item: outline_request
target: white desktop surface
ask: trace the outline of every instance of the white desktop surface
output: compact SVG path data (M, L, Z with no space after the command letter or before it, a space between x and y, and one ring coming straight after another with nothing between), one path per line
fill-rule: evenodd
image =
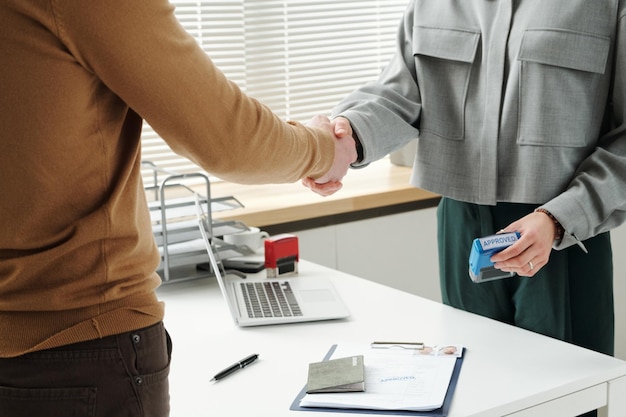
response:
M157 292L166 305L165 324L173 339L173 356L170 375L171 417L218 416L245 416L338 415L347 416L351 414L298 412L289 410L292 401L305 385L309 363L321 360L333 344L345 342L368 344L375 340L404 341L422 341L428 344L463 344L467 350L450 411L449 417L532 417L575 416L588 410L608 405L608 417L626 417L626 362L459 310L366 280L307 262L300 262L300 274L330 277L353 314L346 320L240 328L232 321L215 280L211 278L163 285ZM261 355L255 363L217 382L209 382L214 374L252 353Z

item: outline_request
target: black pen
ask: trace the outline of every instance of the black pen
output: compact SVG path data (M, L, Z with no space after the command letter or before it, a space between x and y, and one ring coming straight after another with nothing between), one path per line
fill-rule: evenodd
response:
M243 368L257 360L259 356L258 354L252 354L218 373L210 381L216 381L221 379L229 375L238 370Z

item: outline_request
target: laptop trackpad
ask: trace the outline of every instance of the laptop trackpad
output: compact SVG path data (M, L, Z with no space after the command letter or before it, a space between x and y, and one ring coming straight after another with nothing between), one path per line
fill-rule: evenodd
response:
M335 299L333 292L327 289L313 289L309 290L299 290L298 293L303 301L307 303L330 302L334 301Z

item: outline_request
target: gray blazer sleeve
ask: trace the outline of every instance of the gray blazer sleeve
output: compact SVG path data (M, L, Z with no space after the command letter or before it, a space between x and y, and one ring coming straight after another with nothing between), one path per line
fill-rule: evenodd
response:
M596 148L582 163L567 190L543 206L559 220L566 232L562 241L557 243L555 249L563 249L576 243L616 227L626 221L626 49L626 11L623 11L618 21L614 44L613 67L614 80L605 116L607 126L606 133L599 140Z
M417 138L419 133L417 128L421 107L421 100L418 86L414 75L415 71L411 42L413 27L413 6L411 2L401 22L397 39L397 49L392 59L377 81L365 85L348 96L333 109L332 117L342 116L350 121L353 129L363 146L363 161L358 165L364 165L382 158L391 152L400 148L413 139Z

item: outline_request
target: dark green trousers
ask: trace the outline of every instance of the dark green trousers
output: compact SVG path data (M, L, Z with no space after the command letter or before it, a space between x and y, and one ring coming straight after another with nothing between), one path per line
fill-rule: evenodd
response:
M589 254L585 254L578 246L551 252L549 262L533 278L515 277L477 284L470 279L468 273L468 260L473 239L494 234L512 222L533 211L537 206L522 204L499 204L495 206L476 205L443 198L438 206L438 244L441 288L443 302L448 305L485 316L542 334L610 355L614 354L614 324L612 252L609 232L584 241Z

